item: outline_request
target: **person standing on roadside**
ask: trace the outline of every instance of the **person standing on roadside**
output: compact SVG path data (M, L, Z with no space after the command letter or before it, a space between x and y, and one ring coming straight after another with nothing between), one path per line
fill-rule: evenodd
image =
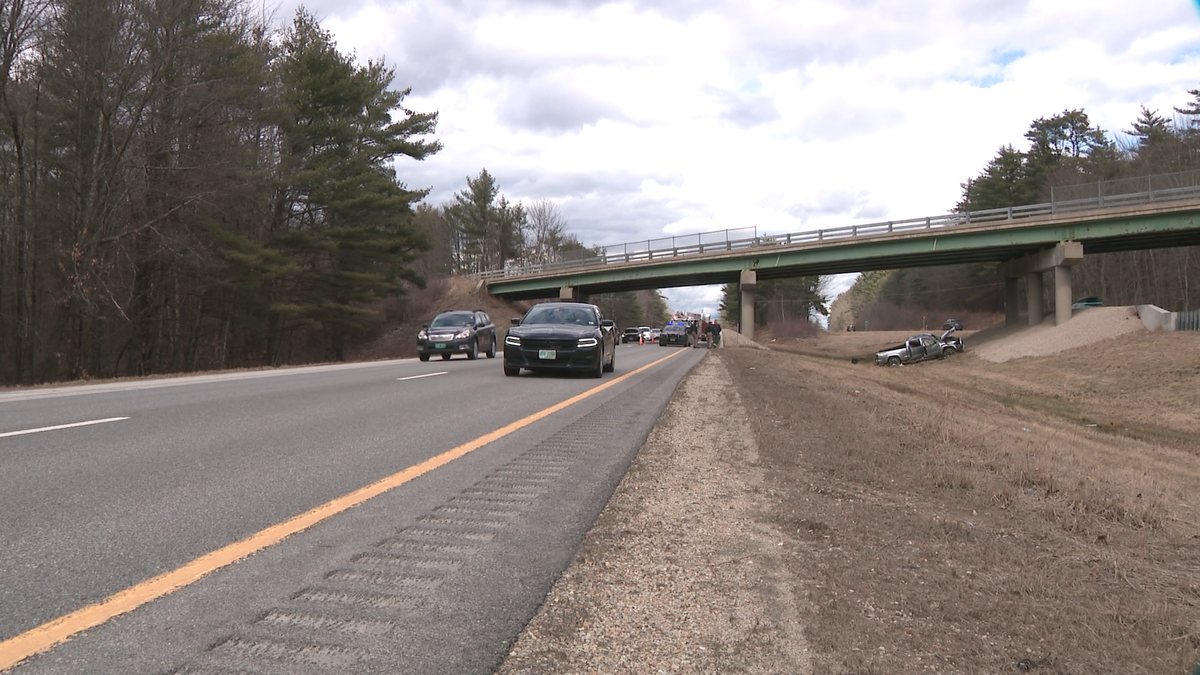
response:
M709 338L709 348L720 347L721 327L718 320L714 320L711 324L711 332Z

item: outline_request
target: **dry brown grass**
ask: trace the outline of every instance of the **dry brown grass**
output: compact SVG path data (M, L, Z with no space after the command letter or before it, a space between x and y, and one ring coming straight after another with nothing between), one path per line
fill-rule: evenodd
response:
M489 294L475 280L459 277L446 277L430 280L425 289L412 288L403 299L380 308L389 318L378 334L348 349L348 361L363 361L396 358L411 358L416 356L416 338L418 331L440 311L452 309L482 309L491 317L499 335L505 334L512 317L522 315L530 303L508 303Z
M1200 335L1138 335L1059 355L991 364L967 356L905 368L882 368L848 359L891 343L888 339L867 346L859 334L831 334L795 348L806 354L731 350L725 353L745 403L763 413L754 430L778 496L768 517L796 549L793 568L819 613L808 625L821 672L1017 672L1020 666L1047 673L1188 673L1200 655L1200 436L1194 427L1200 405L1194 360L1200 352ZM1145 357L1133 345L1151 348Z

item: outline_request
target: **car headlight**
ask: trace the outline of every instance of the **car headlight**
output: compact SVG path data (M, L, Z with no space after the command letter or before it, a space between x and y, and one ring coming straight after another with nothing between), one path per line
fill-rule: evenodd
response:
M578 347L594 347L599 343L597 339L598 338L590 337L588 338L580 338L578 341Z
M520 346L521 344L521 339L516 336L508 335L505 339L505 345Z
M417 337L420 340L426 340L428 339L428 335L426 331L424 330L420 330Z
M465 339L470 337L472 332L471 329L464 329L456 334L454 337L456 339Z

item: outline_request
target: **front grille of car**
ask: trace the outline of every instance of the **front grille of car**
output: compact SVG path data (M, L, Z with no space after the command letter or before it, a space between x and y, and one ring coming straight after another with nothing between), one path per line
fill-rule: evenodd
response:
M574 339L567 340L561 339L550 339L522 338L522 346L528 350L548 349L561 350L570 350L576 348L578 341Z

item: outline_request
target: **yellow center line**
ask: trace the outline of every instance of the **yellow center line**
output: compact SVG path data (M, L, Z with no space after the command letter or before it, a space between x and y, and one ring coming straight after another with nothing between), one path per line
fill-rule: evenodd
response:
M180 567L121 591L99 602L64 615L0 643L0 671L8 670L27 658L45 651L75 635L189 585L214 571L237 562L288 537L447 464L518 430L564 409L682 353L677 351L644 366L500 428L378 481L330 501L281 523L266 528L242 540L206 554Z

